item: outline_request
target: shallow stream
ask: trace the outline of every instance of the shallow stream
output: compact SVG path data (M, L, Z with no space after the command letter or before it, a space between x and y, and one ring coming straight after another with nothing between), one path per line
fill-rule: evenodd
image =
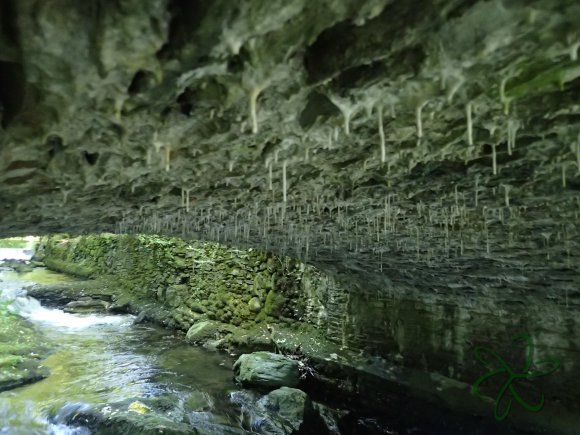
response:
M55 349L43 364L50 369L51 375L41 381L13 390L0 393L0 434L88 433L79 429L75 430L50 423L47 418L48 411L62 408L65 404L82 403L98 407L121 401L157 397L165 397L179 407L193 394L205 398L210 415L198 417L210 418L212 422L240 428L239 409L229 402L228 392L237 389L232 379L231 367L235 359L227 354L214 352L188 345L169 331L149 325L135 325L133 316L125 315L69 314L57 309L46 309L33 299L23 297L20 289L29 281L51 283L66 281L67 277L37 268L33 273L18 275L12 272L0 272L4 292L18 297L15 305L21 314L37 325L48 347Z
M240 409L240 402L252 397L251 393L232 393L241 390L233 381L232 366L237 356L189 345L172 331L146 324L136 324L134 315L71 314L44 307L34 299L26 297L25 288L33 283L52 284L71 281L72 278L40 268L23 274L10 271L0 265L0 286L2 297L15 299L13 305L18 313L34 324L50 354L42 364L50 369L50 375L41 381L0 393L0 434L20 435L47 434L72 434L83 435L91 433L86 427L71 425L69 417L89 408L103 411L122 403L140 413L143 403L162 403L165 417L178 416L203 434L249 434ZM532 433L513 431L505 426L489 425L489 419L462 416L444 408L424 407L424 403L393 395L393 408L382 416L354 413L348 429L340 433L359 434L444 434Z

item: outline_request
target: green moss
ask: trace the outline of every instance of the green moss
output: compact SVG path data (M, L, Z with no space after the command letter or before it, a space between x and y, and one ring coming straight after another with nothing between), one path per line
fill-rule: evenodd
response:
M23 249L27 247L28 246L28 242L26 239L22 238L8 238L4 239L0 239L0 248L14 248Z
M9 367L13 367L24 362L24 358L21 356L8 354L10 355L6 355L0 356L0 368Z
M540 71L534 70L525 74L519 79L514 79L506 89L506 97L509 99L521 98L529 94L535 93L561 90L565 84L574 80L580 76L580 64L577 62L570 61L565 63L552 66Z
M266 300L264 306L264 311L267 316L277 317L281 315L281 311L283 307L286 300L282 295L277 293L273 290L270 290L267 295Z
M83 265L75 263L65 261L54 258L45 258L44 262L48 268L57 271L70 274L76 276L87 278L93 277L95 275L95 271L93 269Z
M11 315L4 309L0 309L0 391L11 389L32 381L45 377L48 373L39 367L40 362L38 355L45 352L40 335L24 320L16 316ZM5 309L6 304L2 305Z
M43 238L45 261L49 268L85 277L99 278L108 277L113 294L115 308L138 312L149 307L156 307L167 312L160 318L187 330L202 313L209 319L230 323L237 326L265 322L275 322L284 317L294 317L290 308L299 305L302 309L306 303L300 298L302 290L301 279L304 269L300 263L267 255L254 251L235 251L217 244L146 235L93 235L68 239L62 236Z

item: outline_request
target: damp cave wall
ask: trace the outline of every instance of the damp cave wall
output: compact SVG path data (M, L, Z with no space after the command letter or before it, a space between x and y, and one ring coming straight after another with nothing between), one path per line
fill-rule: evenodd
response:
M129 302L133 299L146 300L163 307L167 315L163 320L164 325L186 331L198 320L207 318L248 329L265 323L293 328L305 323L314 327L313 331L331 341L337 349L345 348L363 354L367 364L381 363L378 376L389 377L380 371L396 366L410 372L399 380L409 388L429 395L427 390L440 382L457 381L470 386L486 369L475 358L474 350L478 345L492 349L516 367L524 366L527 349L524 342L513 342L512 337L527 333L534 339L533 362L555 357L561 361L560 370L531 387L529 395L545 393L548 412L565 419L574 414L577 404L575 400L578 382L578 330L580 319L572 315L566 306L547 299L535 299L529 296L518 302L513 291L499 288L479 295L466 295L451 291L447 294L406 294L402 291L363 291L365 283L338 279L314 267L293 259L251 249L236 249L218 244L157 236L104 234L96 236L69 237L60 235L42 238L35 256L52 269L87 277L112 279L114 291L119 298ZM445 400L452 406L459 396L447 390Z

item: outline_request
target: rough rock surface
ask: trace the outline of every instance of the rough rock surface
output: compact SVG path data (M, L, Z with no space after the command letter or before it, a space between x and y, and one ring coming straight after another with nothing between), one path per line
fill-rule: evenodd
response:
M294 387L298 385L299 379L299 375L298 362L287 358L282 355L269 352L253 352L255 353L241 355L234 365L234 371L236 380L245 386L254 386L272 388L283 387Z
M345 346L360 343L379 354L395 350L406 360L426 368L448 366L450 375L474 379L480 374L468 352L471 342L511 352L511 337L523 331L535 336L539 353L562 357L561 374L549 379L566 396L578 390L578 311L580 307L580 114L579 5L577 0L253 0L232 7L229 1L130 0L97 2L6 0L0 4L0 234L4 236L64 231L73 233L103 231L165 233L283 252L314 264L350 284L344 292L329 295L331 305L347 309L348 315L329 326L329 335L342 338ZM580 403L565 396L562 403Z
M254 392L247 390L237 391L230 393L230 401L241 407L241 420L244 427L253 433L269 435L329 433L324 421L318 412L310 398L305 392L295 388L281 387L260 398Z
M298 433L305 420L314 415L314 409L311 401L306 393L298 389L285 387L282 387L271 392L262 398L257 402L258 406L268 418L263 420L259 426L259 433L278 434L289 434Z
M222 327L223 329L223 324L213 321L207 320L196 322L187 332L186 340L191 343L195 343L206 342L206 341L219 338L219 332Z
M580 72L576 27L580 12L577 1L402 1L398 0L252 1L233 8L226 0L212 2L148 1L99 2L89 7L65 0L40 6L31 0L3 2L1 38L2 104L0 234L10 235L56 231L132 231L172 233L287 252L324 266L331 271L365 276L365 287L448 293L450 288L480 296L508 287L510 294L519 289L574 307L578 304L578 233L580 154L578 93Z
M208 346L227 348L231 345L245 353L260 350L275 350L306 355L318 373L314 390L325 390L332 385L338 395L349 394L368 406L391 407L394 396L402 409L406 409L401 395L411 394L426 399L432 404L442 403L454 409L490 416L492 407L471 394L471 384L486 370L473 356L473 345L486 346L498 352L515 369L523 366L527 350L524 342L514 343L510 339L518 331L529 331L535 338L535 363L546 357L559 357L563 363L559 371L551 376L536 378L528 394L545 394L546 404L541 413L535 414L515 409L509 417L528 428L531 421L540 426L557 421L562 429L575 433L578 373L574 330L578 320L564 307L528 298L528 305L511 304L509 312L500 311L498 301L474 308L473 302L455 292L444 309L436 303L446 295L406 295L393 292L364 294L351 288L348 281L338 281L298 262L250 250L229 249L221 245L152 236L128 236L100 235L69 239L58 235L42 241L38 248L45 260L53 260L66 270L77 271L79 263L106 284L105 289L117 310L141 313L139 317L187 331L193 324L207 318L224 323L217 341L205 342ZM76 285L83 284L81 294L102 300L102 284L91 292L89 280L63 289L66 302L78 299L73 293ZM247 302L257 296L265 298L261 313L250 312ZM493 383L487 393L492 398L502 386ZM569 318L564 324L558 319L561 314ZM470 303L464 308L451 303Z

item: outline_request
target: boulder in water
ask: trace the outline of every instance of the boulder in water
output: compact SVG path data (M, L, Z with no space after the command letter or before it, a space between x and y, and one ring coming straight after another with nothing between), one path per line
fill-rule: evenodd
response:
M271 388L276 388L284 386L291 387L297 386L299 382L299 366L297 361L287 358L282 355L276 354L269 352L253 352L255 353L241 355L234 365L234 371L236 380L246 386L255 386Z
M244 427L254 433L269 435L274 435L322 433L329 433L327 426L315 409L312 402L306 393L298 389L286 387L281 387L257 400L256 393L249 391L241 391L230 393L230 401L241 407L242 423Z
M78 313L97 312L101 312L109 310L110 303L102 300L94 299L90 298L86 298L86 300L73 301L66 304L63 310L68 313Z
M223 324L219 322L210 320L204 320L196 323L189 329L186 336L186 340L190 343L200 343L218 339L222 333L229 333L228 325Z

